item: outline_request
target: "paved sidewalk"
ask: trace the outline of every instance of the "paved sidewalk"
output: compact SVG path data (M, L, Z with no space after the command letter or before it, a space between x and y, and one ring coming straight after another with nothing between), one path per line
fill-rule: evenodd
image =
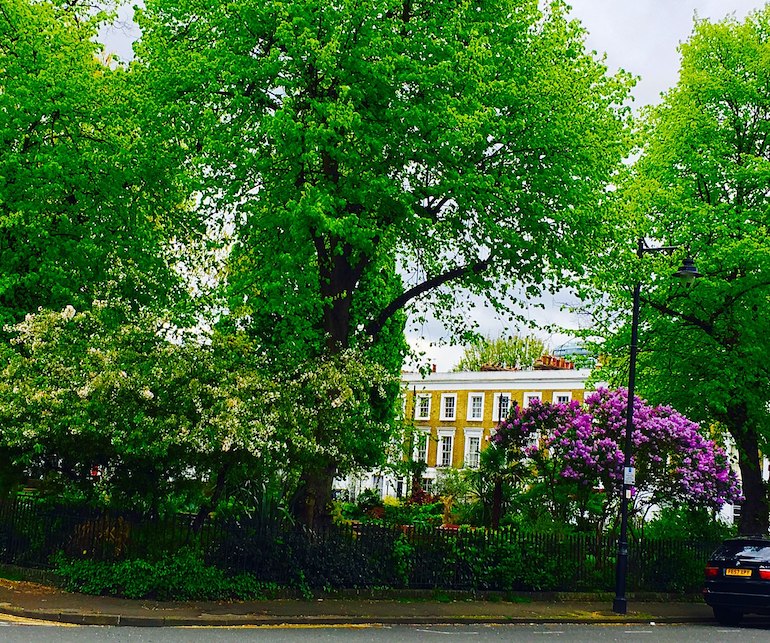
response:
M306 600L292 599L239 602L162 602L89 596L64 592L55 588L29 582L0 579L0 613L49 621L95 625L167 626L222 626L300 624L310 625L367 624L532 623L540 622L639 623L676 623L713 621L711 611L704 603L668 601L636 601L629 597L627 616L613 614L611 601L581 600L533 600L529 602L515 602L468 600L445 602L422 600L377 600L362 598L343 598Z

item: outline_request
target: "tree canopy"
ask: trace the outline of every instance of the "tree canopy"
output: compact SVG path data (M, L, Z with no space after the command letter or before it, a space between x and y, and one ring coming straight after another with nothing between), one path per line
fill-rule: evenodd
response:
M770 448L770 388L770 345L767 320L770 315L770 246L768 234L770 157L770 6L738 21L732 17L714 24L704 20L697 21L691 38L681 46L682 60L679 83L665 95L662 104L647 111L640 134L640 157L619 189L621 214L617 225L625 227L625 248L616 245L609 252L616 261L597 270L593 284L601 283L610 295L593 311L603 317L595 330L608 338L601 350L616 357L615 379L624 380L623 346L628 346L628 325L616 324L630 307L630 290L635 279L642 283L642 321L640 329L638 389L654 400L665 400L694 419L729 433L737 448L745 498L739 527L742 533L765 533L768 529L768 511L759 453ZM635 237L684 246L674 262L689 251L703 276L689 291L675 285L664 276L676 267L662 258L638 260L632 253ZM610 377L611 369L604 369L602 377Z
M557 1L542 15L534 2L457 3L453 2L326 3L315 0L228 4L165 0L149 3L139 18L144 33L137 56L153 74L176 138L187 147L190 165L200 173L204 208L235 210L235 251L227 273L234 296L270 320L271 335L289 325L291 338L320 334L344 347L361 334L377 336L388 319L410 301L446 286L466 285L486 292L491 286L516 282L536 287L567 268L578 269L602 223L596 209L625 149L627 75L609 76L603 64L585 51L582 27L565 19L565 7ZM391 281L394 258L416 282L411 288L398 282L376 302L365 296L366 285L383 278L379 291Z
M184 226L176 225L172 233L177 243L185 243L189 231L198 229L192 212L186 211L161 148L147 149L137 116L145 108L129 75L100 57L100 47L95 42L96 31L107 16L79 2L4 0L0 14L0 175L0 325L17 322L41 306L60 310L70 304L80 309L91 305L92 300L113 295L158 308L183 295L182 278L172 265L170 224L181 222L175 215L184 212Z
M199 208L231 234L226 272L227 308L234 323L246 327L273 354L290 361L306 355L332 354L354 344L374 351L395 372L400 368L404 312L428 304L461 329L464 316L454 305L461 288L487 295L494 306L505 309L513 299L513 284L533 295L561 276L579 274L602 229L601 208L608 184L627 150L629 75L610 75L602 61L586 51L582 26L566 19L567 5L555 0L541 12L535 0L497 0L493 2L395 1L329 3L323 0L216 2L194 0L149 0L138 16L143 35L137 46L137 72L143 73L159 106L156 120L184 154L184 167L195 177ZM327 482L334 463L318 463Z
M485 367L508 368L530 368L534 366L535 361L545 353L546 349L545 344L534 336L513 337L483 338L465 348L463 356L453 370L458 371L478 371Z

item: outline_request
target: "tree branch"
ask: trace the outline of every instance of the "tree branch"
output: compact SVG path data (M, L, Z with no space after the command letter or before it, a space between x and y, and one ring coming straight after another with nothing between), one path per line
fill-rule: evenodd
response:
M378 317L366 326L365 331L370 337L375 338L380 333L390 317L412 300L429 291L439 287L452 280L471 274L478 274L486 270L492 262L492 256L484 260L480 260L472 264L458 267L433 277L413 287L391 301L381 312Z
M667 316L674 317L678 317L686 321L696 327L702 329L708 336L713 336L714 332L713 324L702 320L694 316L685 314L679 311L673 309L663 304L644 298L644 303L661 313Z
M725 297L723 304L712 313L710 320L713 323L721 314L725 314L731 308L743 297L754 290L770 286L770 283L764 281L760 281L749 285L741 289L737 292L732 293L728 293ZM727 281L733 281L731 279Z

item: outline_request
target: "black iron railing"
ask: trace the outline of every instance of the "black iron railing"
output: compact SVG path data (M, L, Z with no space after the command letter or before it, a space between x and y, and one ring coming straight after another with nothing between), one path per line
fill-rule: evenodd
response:
M206 520L198 529L191 514L151 520L137 514L41 504L35 499L22 497L0 502L0 562L44 569L52 567L52 557L61 551L66 557L113 561L135 558L156 559L184 548L197 550L205 563L237 573L246 571L260 580L285 585L301 583L318 588L355 588L390 587L515 591L610 591L613 585L617 537L607 534L539 534L511 530L414 528L408 526L342 525L318 533L255 520ZM668 539L630 539L628 588L637 591L698 591L704 563L718 543Z

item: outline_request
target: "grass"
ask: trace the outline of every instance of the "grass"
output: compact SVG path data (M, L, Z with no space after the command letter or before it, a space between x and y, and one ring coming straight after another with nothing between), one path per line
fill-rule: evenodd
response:
M506 602L518 604L527 604L532 602L532 598L529 596L525 596L513 594L506 594L504 598Z
M19 571L3 567L5 566L0 566L0 578L7 580L14 581L21 581L26 580L23 574L22 575Z

